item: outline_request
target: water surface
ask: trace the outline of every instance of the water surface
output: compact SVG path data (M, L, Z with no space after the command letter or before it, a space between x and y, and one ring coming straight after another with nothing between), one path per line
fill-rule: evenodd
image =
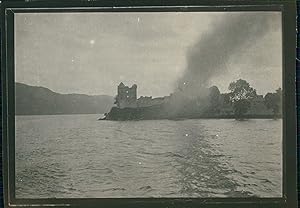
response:
M178 121L166 120L131 121L97 121L98 115L50 115L45 116L16 116L16 198L65 198L90 197L94 198L107 197L204 197L280 197L282 190L282 155L282 120L261 119L255 120L238 121L231 119L195 119Z

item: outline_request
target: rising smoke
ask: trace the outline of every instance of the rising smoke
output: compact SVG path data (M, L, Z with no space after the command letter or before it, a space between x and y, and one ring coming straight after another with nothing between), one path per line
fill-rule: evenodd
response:
M226 73L226 64L231 56L237 56L265 35L271 30L275 30L279 28L279 23L270 12L268 13L264 12L256 13L246 13L246 12L238 14L233 12L234 13L227 13L221 21L214 22L213 29L208 31L202 35L193 47L190 48L187 55L187 67L182 77L177 81L177 92L179 91L184 92L185 95L191 97L200 96L204 88L207 88L209 82L214 76L222 73Z

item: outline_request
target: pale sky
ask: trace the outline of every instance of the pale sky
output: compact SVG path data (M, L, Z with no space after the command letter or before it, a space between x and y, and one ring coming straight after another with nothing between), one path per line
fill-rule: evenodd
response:
M146 95L155 97L168 95L173 91L177 81L183 74L187 67L187 53L201 38L205 34L217 27L217 23L235 15L241 15L241 13L201 12L135 13L32 13L16 14L15 22L16 50L16 81L35 86L43 86L60 93L71 93L116 95L116 88L121 81L127 85L138 84L138 96ZM272 22L271 28L267 28L263 36L251 38L251 44L231 56L226 62L218 74L211 78L209 84L218 86L221 92L227 91L229 83L240 78L245 79L257 90L258 94L263 94L281 87L282 73L281 14L277 12L268 12L267 16ZM263 12L252 12L253 18ZM215 55L210 49L211 56Z

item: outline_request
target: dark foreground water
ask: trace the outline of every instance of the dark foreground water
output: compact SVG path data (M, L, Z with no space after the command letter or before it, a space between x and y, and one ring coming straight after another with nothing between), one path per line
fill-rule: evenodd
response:
M97 121L98 115L58 115L53 116L16 116L16 198L34 198L113 197L246 197L250 196L265 197L281 197L282 174L281 161L281 124L282 120L249 120L245 121L208 119L174 121L168 120L142 121Z

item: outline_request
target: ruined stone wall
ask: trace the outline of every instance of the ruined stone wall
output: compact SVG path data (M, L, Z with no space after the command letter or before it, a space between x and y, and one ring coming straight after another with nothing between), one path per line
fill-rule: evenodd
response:
M117 106L120 108L133 108L137 107L137 87L138 86L134 85L131 87L125 86L122 82L118 87L118 94L116 100L117 98Z
M151 96L149 97L145 97L141 96L137 101L137 107L148 107L158 105L160 105L164 104L169 101L168 97L166 97L152 98Z

